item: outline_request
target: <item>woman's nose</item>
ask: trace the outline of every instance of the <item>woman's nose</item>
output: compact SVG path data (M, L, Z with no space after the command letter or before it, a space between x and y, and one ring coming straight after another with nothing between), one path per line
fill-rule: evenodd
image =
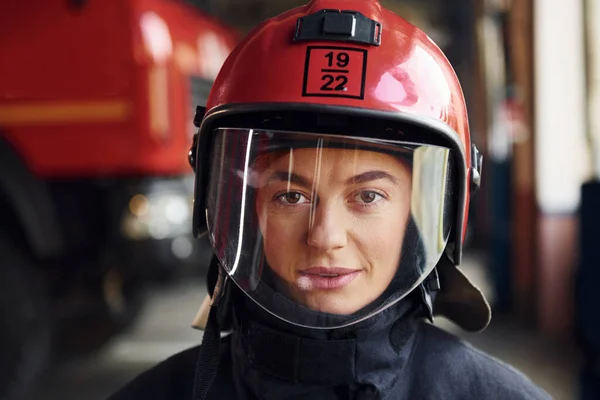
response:
M324 252L328 252L345 246L347 242L347 234L342 210L340 210L332 204L328 205L320 200L315 207L311 210L308 233L307 244L312 247Z

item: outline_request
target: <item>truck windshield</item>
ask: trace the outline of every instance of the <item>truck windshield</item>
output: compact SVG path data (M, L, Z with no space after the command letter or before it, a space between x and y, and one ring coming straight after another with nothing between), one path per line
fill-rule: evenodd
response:
M212 13L210 12L214 11L214 6L215 0L178 0L181 1L187 4L191 5L200 10L207 13Z

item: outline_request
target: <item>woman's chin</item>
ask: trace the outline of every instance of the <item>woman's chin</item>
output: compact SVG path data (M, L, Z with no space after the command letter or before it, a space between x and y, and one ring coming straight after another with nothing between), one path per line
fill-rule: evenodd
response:
M352 302L348 301L348 299L333 295L325 295L307 299L306 306L312 310L329 314L344 315L349 315L354 313L363 307L360 305L356 305Z

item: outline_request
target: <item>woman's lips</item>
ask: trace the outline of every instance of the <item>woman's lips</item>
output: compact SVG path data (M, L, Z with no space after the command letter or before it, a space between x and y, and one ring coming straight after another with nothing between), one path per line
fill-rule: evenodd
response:
M355 279L359 275L361 271L357 270L335 267L311 267L304 270L300 271L300 276L297 281L298 285L302 290L323 289L336 289L341 288L347 285Z

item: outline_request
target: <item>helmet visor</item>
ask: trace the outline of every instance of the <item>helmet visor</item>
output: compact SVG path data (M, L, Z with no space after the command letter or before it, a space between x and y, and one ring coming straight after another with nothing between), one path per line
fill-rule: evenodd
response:
M266 310L289 323L312 328L335 328L358 322L392 305L407 295L429 275L444 251L452 224L453 192L451 185L452 153L450 149L437 146L331 135L245 129L216 129L211 153L212 159L206 209L209 234L216 256L232 280L252 299Z

